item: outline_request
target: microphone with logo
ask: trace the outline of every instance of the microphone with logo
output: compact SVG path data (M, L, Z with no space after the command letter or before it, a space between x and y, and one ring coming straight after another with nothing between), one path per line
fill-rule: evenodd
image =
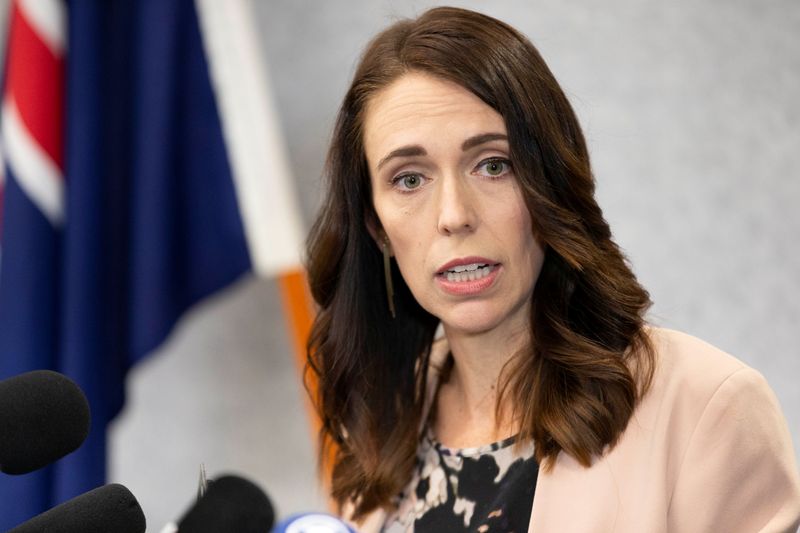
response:
M293 515L282 521L273 529L271 533L356 533L354 529L338 518L325 513L320 513L312 512Z
M79 386L66 376L49 370L36 370L0 381L0 471L14 475L26 474L50 464L77 449L88 436L90 425L90 414L88 401Z

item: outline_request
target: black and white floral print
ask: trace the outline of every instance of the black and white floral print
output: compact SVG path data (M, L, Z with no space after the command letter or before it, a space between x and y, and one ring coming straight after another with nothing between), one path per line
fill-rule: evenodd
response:
M482 447L459 449L450 449L437 442L429 430L422 439L417 454L417 466L409 484L397 500L397 508L387 519L383 529L385 533L469 532L473 533L525 533L528 529L538 471L538 466L533 456L533 443L527 444L516 451L514 437Z

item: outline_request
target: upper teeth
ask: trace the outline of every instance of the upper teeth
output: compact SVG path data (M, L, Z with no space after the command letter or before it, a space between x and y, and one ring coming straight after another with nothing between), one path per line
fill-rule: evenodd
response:
M474 264L456 266L448 270L450 271L458 273L466 271L474 271L487 265L483 264L473 263Z
M487 265L481 265L479 268L474 265L469 265L466 267L458 267L462 270L456 272L448 270L445 274L447 281L452 282L460 282L473 281L488 276L495 267ZM470 267L475 267L475 268L470 269Z

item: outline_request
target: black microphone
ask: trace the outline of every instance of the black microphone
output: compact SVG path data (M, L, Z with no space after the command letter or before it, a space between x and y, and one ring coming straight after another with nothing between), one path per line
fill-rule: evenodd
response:
M12 529L8 533L133 533L145 533L146 523L142 510L133 494L124 486L117 484L110 484L92 490L57 506Z
M90 414L88 402L84 394L75 382L63 375L49 370L36 370L0 381L0 471L15 475L28 473L55 461L77 449L87 437L90 425Z
M268 497L256 484L237 476L227 475L210 481L206 491L178 522L177 529L178 533L266 533L273 527L275 518L274 509ZM168 525L163 531L177 531Z

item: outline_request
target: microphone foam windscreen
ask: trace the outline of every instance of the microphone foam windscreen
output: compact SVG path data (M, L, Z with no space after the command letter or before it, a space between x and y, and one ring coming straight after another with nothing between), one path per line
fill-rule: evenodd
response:
M124 486L117 484L110 484L89 491L43 513L12 529L8 533L133 533L145 533L146 523L142 510L133 494Z
M19 375L0 382L0 471L10 474L23 474L33 471L57 460L78 448L87 437L90 425L90 413L87 399L77 384L62 374L47 370L38 370Z
M206 492L199 500L180 520L178 526L179 533L211 533L226 532L249 533L266 533L274 526L274 510L266 494L257 486L251 482L240 477L229 475L211 481Z

